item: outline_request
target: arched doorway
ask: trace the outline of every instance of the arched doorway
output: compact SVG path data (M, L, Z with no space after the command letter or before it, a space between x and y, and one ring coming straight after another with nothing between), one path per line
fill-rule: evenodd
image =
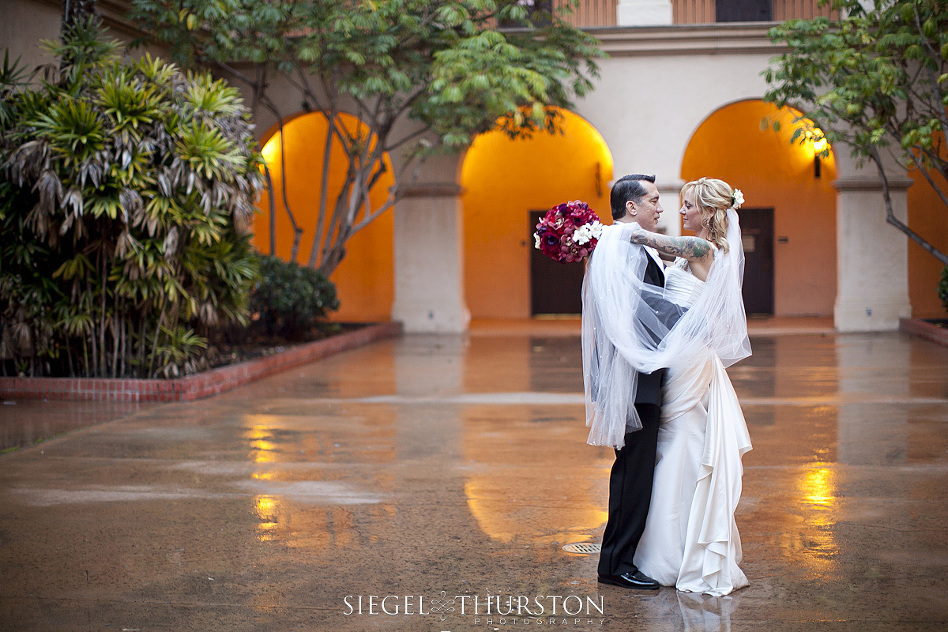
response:
M917 318L946 318L945 308L936 291L944 267L938 259L923 249L912 240L908 240L908 273L909 291L913 316ZM948 215L944 212L945 206L937 192L928 182L919 170L911 170L908 175L915 182L907 191L908 213L908 225L925 237L942 252L948 251ZM943 192L948 186L942 179L938 185ZM937 174L932 174L936 181L941 180Z
M539 133L528 139L511 139L500 132L485 133L477 138L465 157L460 178L464 216L465 299L472 318L527 318L534 314L531 303L531 285L537 281L536 274L563 274L568 279L552 282L551 286L568 297L577 292L575 277L582 278L581 264L560 264L548 261L552 269L531 270L534 243L532 236L535 214L562 202L576 199L586 201L606 223L610 221L608 197L613 165L611 152L599 132L579 115L563 110L563 134Z
M743 191L746 202L740 212L746 258L745 279L745 300L750 314L774 314L779 316L832 315L836 293L836 190L831 185L837 174L833 155L818 160L813 143L791 144L790 140L797 125L793 121L795 113L788 108L781 109L759 100L747 100L724 106L706 118L691 137L682 162L681 176L686 182L704 176L720 178ZM778 132L761 122L780 122Z
M290 259L294 233L282 192L285 162L286 178L286 199L298 225L303 229L297 261L305 265L312 249L319 206L323 164L323 151L328 127L326 117L320 113L308 113L296 117L284 123L282 149L285 153L285 161L281 157L280 129L271 130L262 150L274 184L276 255L286 260ZM340 309L332 317L338 321L386 321L390 319L393 299L393 218L391 212L386 212L347 241L345 257L331 276L340 300ZM253 244L262 252L270 254L270 199L266 190L258 203L259 214L255 218ZM346 156L337 138L332 144L329 177L329 205L333 203L346 178ZM371 190L372 205L381 205L394 181L390 167ZM342 114L342 122L352 131L360 124L356 117Z

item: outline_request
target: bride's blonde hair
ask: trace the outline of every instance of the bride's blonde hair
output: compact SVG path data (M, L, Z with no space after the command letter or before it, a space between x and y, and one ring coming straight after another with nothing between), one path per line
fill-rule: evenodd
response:
M682 197L688 192L693 191L695 203L704 215L703 223L709 231L709 240L725 253L729 250L726 235L728 226L727 211L734 203L734 191L727 183L719 179L703 177L687 183L682 187L681 193Z

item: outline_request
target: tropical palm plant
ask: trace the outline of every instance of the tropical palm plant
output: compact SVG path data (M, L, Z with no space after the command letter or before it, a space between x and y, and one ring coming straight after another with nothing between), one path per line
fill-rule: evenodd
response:
M255 197L262 185L261 166L249 115L235 89L205 74L182 74L175 66L146 55L138 60L119 58L119 43L105 40L101 24L94 18L68 28L62 42L48 45L61 61L59 76L30 88L6 61L0 72L0 92L5 97L0 116L0 314L0 352L5 370L34 375L127 376L173 376L199 369L206 340L199 334L219 324L248 321L248 296L258 274L248 237L240 227L249 225Z

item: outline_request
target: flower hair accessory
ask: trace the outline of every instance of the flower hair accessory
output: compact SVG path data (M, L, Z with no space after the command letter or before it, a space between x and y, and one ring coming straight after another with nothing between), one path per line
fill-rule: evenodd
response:
M561 263L580 261L592 253L604 228L597 215L585 202L573 201L556 205L548 211L536 226L535 239L535 247L549 257Z
M744 198L743 194L740 189L734 189L732 195L732 201L731 208L737 210L742 206L744 202Z

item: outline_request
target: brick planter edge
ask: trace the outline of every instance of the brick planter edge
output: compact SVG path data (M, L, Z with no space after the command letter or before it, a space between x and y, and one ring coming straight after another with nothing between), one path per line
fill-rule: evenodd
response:
M42 378L20 377L0 377L0 399L41 399L131 402L169 402L195 400L225 392L267 376L378 340L402 335L402 323L379 323L324 339L292 347L272 355L216 368L199 374L173 379Z
M900 319L899 330L902 332L919 336L944 346L948 346L948 329L934 325L921 319L913 318Z

